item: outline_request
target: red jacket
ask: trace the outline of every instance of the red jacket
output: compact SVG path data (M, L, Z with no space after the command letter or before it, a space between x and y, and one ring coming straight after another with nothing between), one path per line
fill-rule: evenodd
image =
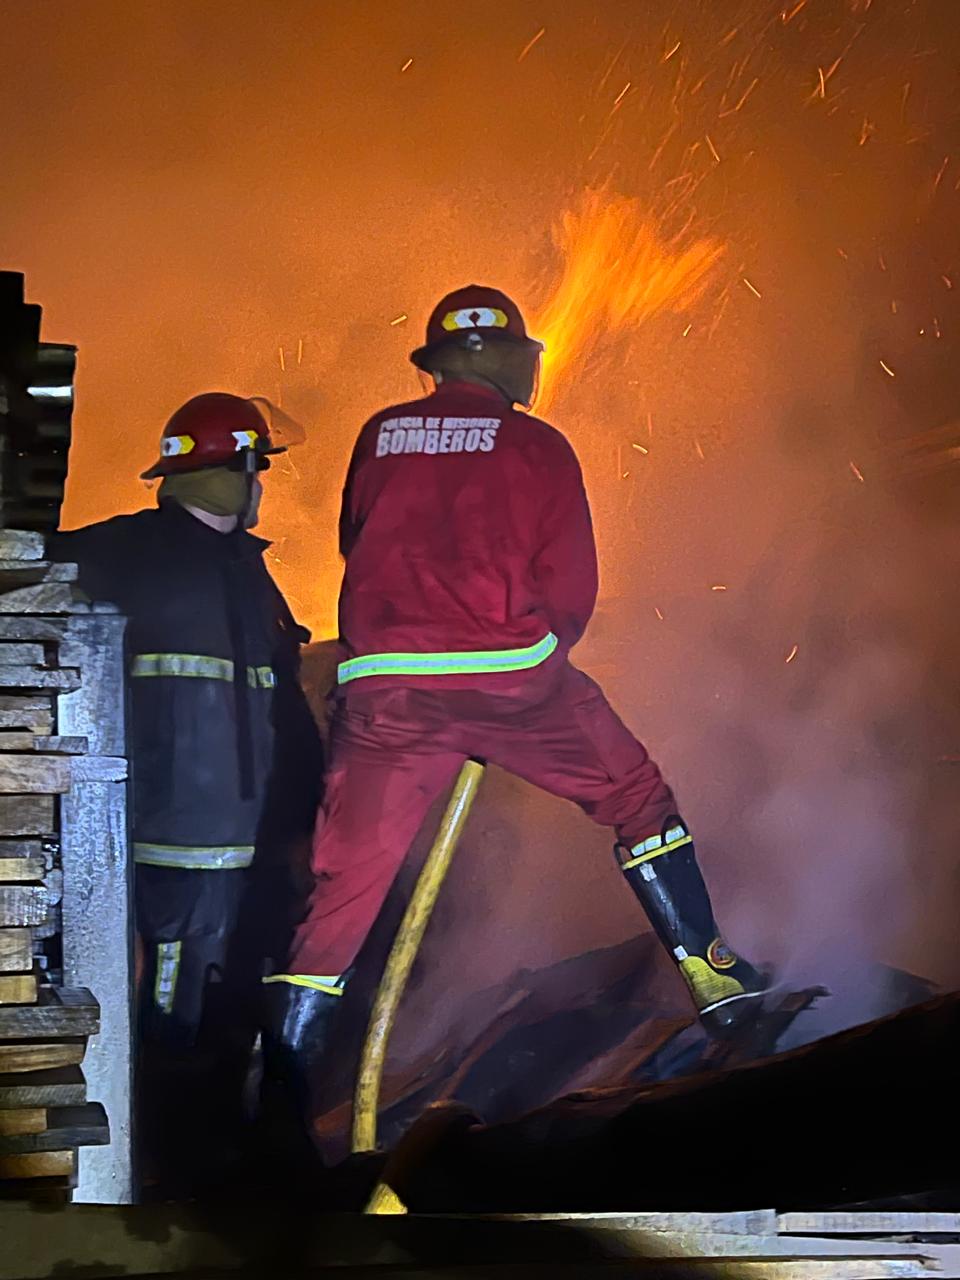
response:
M443 384L433 395L381 411L363 427L352 457L343 498L339 541L346 565L340 600L340 636L349 660L341 668L341 684L359 679L463 687L505 683L502 673L528 670L556 652L565 653L579 640L592 613L597 593L597 565L592 525L578 460L564 437L548 424L515 409L493 390L462 382Z

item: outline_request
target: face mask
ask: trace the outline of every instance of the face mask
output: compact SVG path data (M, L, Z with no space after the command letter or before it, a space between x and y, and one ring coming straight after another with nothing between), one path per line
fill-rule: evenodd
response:
M191 506L216 516L240 516L249 504L249 481L246 473L225 467L212 467L192 472L167 476L162 480L158 493L159 501L172 500L184 506Z

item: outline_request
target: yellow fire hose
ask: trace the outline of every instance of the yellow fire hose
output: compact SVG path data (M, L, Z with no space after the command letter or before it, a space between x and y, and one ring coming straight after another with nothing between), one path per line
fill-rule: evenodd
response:
M361 1057L354 1097L351 1149L356 1153L376 1150L377 1120L380 1089L389 1038L403 993L439 893L483 776L484 765L469 759L462 767L440 824L439 830L423 866L392 947L375 997ZM381 1183L367 1207L367 1213L404 1212L403 1207L389 1188Z

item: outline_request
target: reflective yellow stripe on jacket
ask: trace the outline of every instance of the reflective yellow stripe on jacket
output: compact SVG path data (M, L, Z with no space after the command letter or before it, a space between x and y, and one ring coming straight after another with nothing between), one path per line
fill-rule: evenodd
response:
M526 670L541 664L557 649L558 641L554 633L548 633L542 640L531 646L517 649L442 653L383 653L357 657L341 663L338 668L338 682L342 685L360 678L385 675L436 675L477 674Z
M227 869L242 869L251 865L254 855L254 846L184 846L162 845L136 841L133 846L134 863L141 865L180 869L220 870Z
M175 677L216 679L230 682L234 681L234 664L231 660L201 655L169 653L136 655L132 660L130 670L131 677ZM247 682L251 688L273 688L277 682L271 666L247 667Z

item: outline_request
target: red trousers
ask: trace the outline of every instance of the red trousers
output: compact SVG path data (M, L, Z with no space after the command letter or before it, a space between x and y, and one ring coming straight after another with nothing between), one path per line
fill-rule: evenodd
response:
M654 762L615 714L595 682L563 660L535 669L511 692L404 687L364 688L362 681L349 687L334 722L325 800L314 841L313 868L316 878L306 915L296 934L288 968L289 973L336 978L351 966L380 910L389 889L433 801L452 784L465 759L471 757L494 764L562 798L575 802L594 821L613 828L627 847L661 831L666 820L677 813L674 798Z

